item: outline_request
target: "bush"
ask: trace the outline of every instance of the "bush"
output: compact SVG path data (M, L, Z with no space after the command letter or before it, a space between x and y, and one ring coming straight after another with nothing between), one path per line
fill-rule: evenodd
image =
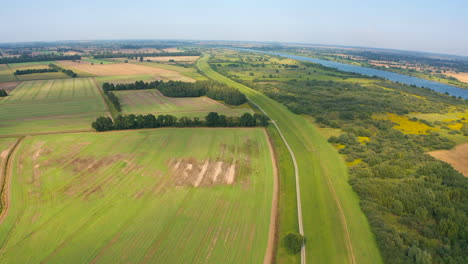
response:
M292 254L296 254L300 252L302 247L303 243L305 243L305 240L303 236L299 234L295 233L289 233L285 236L284 240L284 244L287 250Z

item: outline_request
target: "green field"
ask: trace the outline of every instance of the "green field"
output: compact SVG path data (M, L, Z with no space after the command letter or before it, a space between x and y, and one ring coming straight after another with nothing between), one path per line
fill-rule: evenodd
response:
M32 74L16 75L16 76L12 74L17 70L36 69L47 69L49 64L55 62L51 61L47 61L43 62L34 62L16 63L8 64L8 66L0 65L0 81L12 81L19 80L23 81L32 80L38 80L57 79L68 78L68 76L61 72L36 73ZM10 76L6 75L9 73L5 70L2 70L2 66L4 67L8 67L12 70L9 72Z
M195 116L204 117L210 112L216 112L230 116L239 116L246 112L253 113L252 108L244 108L232 109L223 104L204 96L202 97L195 97L175 98L163 96L158 90L131 90L127 91L115 91L114 94L118 97L122 107L122 114L146 114L151 113L156 115L161 114L172 114L178 116Z
M359 207L359 200L349 184L346 164L337 152L308 120L301 116L293 114L285 106L246 86L240 84L214 71L208 63L209 56L205 56L197 62L199 69L210 78L236 88L247 95L249 99L263 108L270 117L277 123L296 156L298 164L304 226L304 231L307 241L306 249L307 261L311 263L383 263L374 237L370 229L367 219ZM286 231L296 231L297 226L288 221L279 224L280 234ZM291 263L291 257L283 250L278 250L277 261L281 263ZM289 188L286 192L282 192L280 197L296 197ZM290 213L289 206L279 209L286 213ZM289 170L289 174L292 178L295 171Z
M155 81L156 79L154 75L119 75L115 76L101 76L95 77L96 80L101 87L103 85L102 84L106 82L115 83L132 83L138 81L143 81L148 82Z
M95 59L82 59L82 61L85 61L90 62L96 64L113 64L117 62L107 61L109 60Z
M5 113L0 118L0 134L19 134L39 132L61 131L72 130L90 130L90 123L98 116L106 115L106 107L99 91L92 78L77 78L75 79L66 79L42 81L27 81L22 83L11 92L9 96L0 101L0 112Z
M200 129L167 129L98 133L84 133L27 137L18 146L13 157L10 196L11 203L6 217L0 227L0 259L5 263L233 263L263 263L269 230L273 184L273 167L266 136L263 129Z
M7 64L0 64L0 82L10 82L17 81L17 80L13 74L13 73L10 68L9 68Z

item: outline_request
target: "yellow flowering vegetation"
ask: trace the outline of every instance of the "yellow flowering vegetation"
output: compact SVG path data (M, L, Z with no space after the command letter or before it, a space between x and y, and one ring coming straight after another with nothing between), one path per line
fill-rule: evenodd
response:
M418 121L414 121L410 120L407 116L403 116L391 113L386 113L388 114L384 115L375 116L376 119L386 119L391 121L397 124L393 128L398 130L406 134L428 134L429 131L434 129L433 128L423 123Z

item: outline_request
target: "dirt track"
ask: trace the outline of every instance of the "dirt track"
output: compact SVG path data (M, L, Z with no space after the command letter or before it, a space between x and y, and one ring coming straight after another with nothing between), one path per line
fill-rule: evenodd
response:
M10 185L11 169L12 171L11 165L13 157L18 146L24 138L25 137L20 137L17 141L10 149L10 150L6 158L5 166L4 166L2 174L3 177L1 189L1 206L2 204L0 215L0 224L2 223L8 211L10 202Z
M273 190L272 205L270 223L268 241L267 248L265 254L264 260L264 264L274 263L273 262L275 251L277 227L278 205L279 192L278 179L278 173L277 162L275 156L275 154L270 137L268 135L264 129L264 131L266 136L268 140L268 144L272 161L273 167L273 171L274 183Z

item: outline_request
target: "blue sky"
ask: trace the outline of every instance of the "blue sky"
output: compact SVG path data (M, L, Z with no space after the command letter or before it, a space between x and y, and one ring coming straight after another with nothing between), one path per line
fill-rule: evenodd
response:
M311 0L267 0L239 0L231 1L209 0L185 1L178 0L128 1L115 0L75 1L38 0L20 1L3 1L0 11L2 22L0 29L0 42L111 39L180 39L272 41L361 46L435 52L468 56L468 0L405 0L362 0L356 1L334 0L321 1Z

